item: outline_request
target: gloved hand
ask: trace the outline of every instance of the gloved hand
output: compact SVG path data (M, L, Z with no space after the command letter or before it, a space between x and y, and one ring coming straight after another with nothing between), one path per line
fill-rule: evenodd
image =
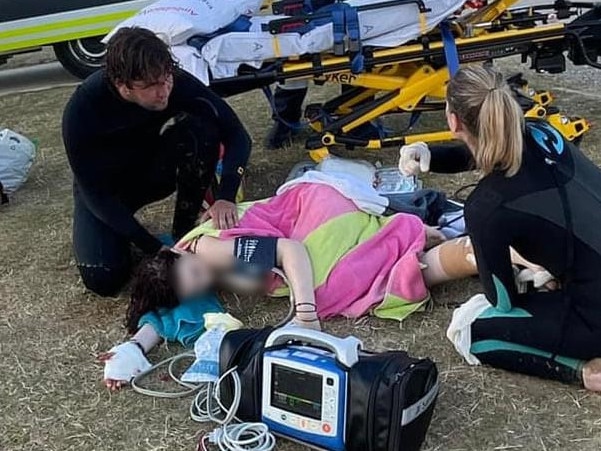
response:
M421 172L428 172L430 168L431 153L427 145L422 142L415 143L403 146L400 149L399 170L402 175L407 176L417 175Z
M115 346L107 352L98 356L98 360L105 364L104 373L104 382L107 387L112 390L117 390L123 385L129 383L136 375L149 369L151 365L148 361L140 348L134 342L126 342Z

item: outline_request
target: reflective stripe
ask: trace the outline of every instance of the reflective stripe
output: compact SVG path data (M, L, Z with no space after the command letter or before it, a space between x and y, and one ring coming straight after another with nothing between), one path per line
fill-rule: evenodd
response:
M31 27L33 28L51 23L61 22L69 20L110 15L117 13L128 13L131 15L148 5L152 3L152 0L133 0L131 1L70 11L42 16L32 17L9 22L0 23L0 37L5 31L14 30Z
M427 18L425 13L420 12L419 15L420 35L421 33L423 35L427 33L428 29Z
M67 28L85 26L108 22L109 23L117 23L129 17L135 13L134 11L127 11L103 15L83 17L37 25L4 31L0 31L0 39L9 39L23 37L51 32L62 31Z
M90 28L79 31L69 30L63 30L59 33L53 33L45 37L35 37L34 39L24 40L13 42L9 41L6 44L4 40L0 40L0 54L4 53L9 54L14 51L22 49L34 48L55 43L68 41L87 38L89 37L102 36L108 33L112 28L112 26L106 27L107 26L99 28Z
M556 362L576 370L580 370L585 362L578 359L556 355L555 357L549 352L528 346L500 340L489 339L476 342L471 345L470 352L474 354L479 354L495 352L513 352L533 355L551 360L552 359Z
M421 398L416 402L403 410L402 415L401 425L404 426L410 423L425 412L435 400L438 394L439 390L439 381L437 380L430 390Z
M275 57L280 58L281 56L281 52L280 45L278 37L274 35L273 37L272 44L273 49Z
M99 36L107 33L116 25L123 20L131 16L144 7L152 3L152 0L134 0L132 1L54 14L23 19L5 23L0 23L0 52L4 53L15 50L39 46L62 41L94 36Z

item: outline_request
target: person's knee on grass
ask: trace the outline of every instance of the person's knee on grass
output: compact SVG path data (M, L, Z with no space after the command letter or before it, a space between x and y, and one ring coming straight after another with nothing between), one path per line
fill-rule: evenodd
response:
M86 288L96 294L103 297L112 297L117 295L128 282L130 275L130 267L117 267L111 268L104 265L96 265L78 264L79 272L83 283Z

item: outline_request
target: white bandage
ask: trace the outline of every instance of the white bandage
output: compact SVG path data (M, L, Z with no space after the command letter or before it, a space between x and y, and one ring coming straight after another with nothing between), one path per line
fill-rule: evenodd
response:
M428 172L430 168L431 153L427 145L422 142L418 142L406 146L402 146L400 150L399 169L402 175L407 176L417 175L421 172Z
M526 268L517 273L516 280L518 288L518 293L526 293L528 290L528 283L532 283L535 289L543 291L547 289L546 285L550 282L557 280L554 276L547 271L543 269L536 271L530 268Z
M104 380L110 380L125 381L130 382L133 377L149 369L151 365L137 345L131 342L125 342L113 347L109 352L114 354L110 359L106 361L104 371Z

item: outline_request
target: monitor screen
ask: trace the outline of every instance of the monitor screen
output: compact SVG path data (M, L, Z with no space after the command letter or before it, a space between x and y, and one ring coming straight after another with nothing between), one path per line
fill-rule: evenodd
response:
M276 364L272 364L271 385L271 404L274 407L306 417L318 420L321 420L322 403L322 386L323 378L321 375L309 373Z

